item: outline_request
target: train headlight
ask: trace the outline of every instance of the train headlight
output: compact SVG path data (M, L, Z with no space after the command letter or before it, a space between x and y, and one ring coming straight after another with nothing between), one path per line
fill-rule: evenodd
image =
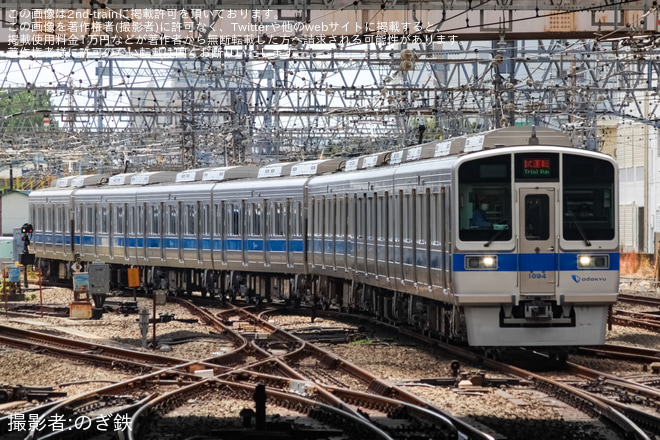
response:
M474 255L470 256L465 256L465 270L496 270L498 266L497 263L497 256L485 255Z
M577 260L577 265L578 269L590 269L594 270L603 269L609 269L609 255L578 255Z

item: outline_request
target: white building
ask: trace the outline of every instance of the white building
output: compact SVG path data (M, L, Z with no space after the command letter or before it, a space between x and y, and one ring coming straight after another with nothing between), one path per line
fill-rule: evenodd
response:
M0 195L0 226L3 236L13 236L13 232L14 228L19 228L28 221L28 199L29 191L18 191L8 191Z

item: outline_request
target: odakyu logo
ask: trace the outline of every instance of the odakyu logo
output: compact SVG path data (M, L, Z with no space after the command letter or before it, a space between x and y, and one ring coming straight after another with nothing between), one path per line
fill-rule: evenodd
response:
M577 275L571 275L571 277L575 283L586 282L603 282L607 281L607 277L581 277Z

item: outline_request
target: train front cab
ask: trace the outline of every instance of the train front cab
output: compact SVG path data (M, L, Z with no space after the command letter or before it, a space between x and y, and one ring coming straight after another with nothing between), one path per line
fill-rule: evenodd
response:
M458 166L457 216L458 226L453 268L456 302L464 309L469 344L476 346L572 346L604 343L608 306L616 301L619 282L617 168L612 158L597 153L548 147L533 147L486 153L465 158ZM484 205L485 221L474 220L477 205Z

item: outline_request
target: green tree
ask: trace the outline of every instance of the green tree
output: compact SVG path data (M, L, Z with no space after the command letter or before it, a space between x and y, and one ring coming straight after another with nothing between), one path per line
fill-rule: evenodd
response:
M44 126L44 116L50 116L52 106L50 101L51 93L38 90L26 90L6 89L0 91L0 129L4 131L20 132L25 131L31 131ZM55 121L50 121L51 126L55 125Z

